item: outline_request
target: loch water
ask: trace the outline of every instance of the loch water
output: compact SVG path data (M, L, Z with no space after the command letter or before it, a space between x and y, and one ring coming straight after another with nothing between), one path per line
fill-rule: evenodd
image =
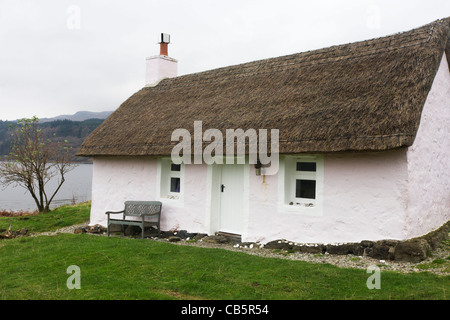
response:
M92 182L92 164L77 164L75 168L66 174L65 181L53 200L50 207L53 208L63 205L83 202L91 200ZM35 202L29 192L24 187L10 185L8 186L0 185L0 210L17 211L33 211L37 209ZM56 189L58 182L57 177L55 177L47 184L46 188L48 197Z

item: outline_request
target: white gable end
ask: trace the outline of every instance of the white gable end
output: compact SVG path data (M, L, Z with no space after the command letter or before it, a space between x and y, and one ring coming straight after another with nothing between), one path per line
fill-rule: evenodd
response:
M418 236L437 228L450 219L450 74L445 52L423 109L420 125L414 143L407 151L408 171L408 184L409 192L406 225L407 238Z

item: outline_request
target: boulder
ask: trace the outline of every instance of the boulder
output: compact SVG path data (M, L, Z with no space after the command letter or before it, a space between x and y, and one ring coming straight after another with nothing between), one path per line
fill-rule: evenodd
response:
M169 242L176 242L181 241L181 237L175 236L169 236L168 239Z
M203 243L204 242L211 243L222 244L229 243L229 241L227 237L219 235L214 235L212 236L207 236L202 238Z
M144 237L156 237L158 236L158 232L157 228L149 227L145 229L144 233Z
M330 254L342 255L353 254L354 254L356 244L354 243L345 243L336 245L332 244L326 245L326 252Z
M271 241L265 244L264 247L266 249L270 249L275 250L273 249L282 250L287 250L285 251L293 250L293 245L291 244L287 241L283 239L279 239L277 240Z
M198 233L192 238L195 240L199 240L203 238L208 236L208 234L204 233Z
M142 231L140 227L138 226L128 225L130 226L127 226L124 232L124 235L127 236L134 236L142 234Z
M86 227L84 232L97 234L102 234L106 232L107 230L106 228L98 224L95 225Z
M170 236L174 236L174 232L172 231L161 231L160 236L158 237L165 239L165 238L169 238Z
M419 238L422 238L427 241L431 248L433 250L437 249L443 241L447 239L449 235L450 227L450 221L445 224L439 228Z
M104 227L98 224L95 224L97 225L83 227L79 227L74 230L74 234L88 233L101 234L102 234L108 230Z
M293 247L293 251L303 253L322 254L325 250L326 247L324 245L320 244L316 244L312 245L294 245Z
M79 234L87 232L85 230L85 228L81 227L79 227L74 230L74 234Z
M175 235L181 238L182 239L187 239L187 238L191 239L195 237L196 235L196 233L192 233L188 232L185 230L180 230L176 232L174 232L174 236Z
M395 260L400 261L416 263L425 260L431 253L431 247L425 239L414 238L412 239L400 242L395 246Z
M382 260L394 260L394 253L395 247L399 242L400 241L387 239L388 240L384 240L376 241L371 248L370 253L367 255L375 259Z

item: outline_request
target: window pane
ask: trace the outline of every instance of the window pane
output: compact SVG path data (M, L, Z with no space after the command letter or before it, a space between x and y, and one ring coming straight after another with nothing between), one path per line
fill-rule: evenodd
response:
M296 198L300 198L315 199L316 191L316 181L314 180L307 180L297 179L296 182Z
M316 163L314 162L297 162L296 165L296 171L311 171L315 172L316 170Z
M180 171L181 165L179 164L173 164L172 162L171 167L171 171Z
M170 192L174 192L179 193L180 191L180 178L171 178L170 188Z

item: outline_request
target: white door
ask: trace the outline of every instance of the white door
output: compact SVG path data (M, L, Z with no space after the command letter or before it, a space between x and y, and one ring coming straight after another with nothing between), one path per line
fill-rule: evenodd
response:
M243 228L243 220L244 180L244 165L232 164L228 165L222 165L221 175L220 196L220 222L219 231L237 234L242 234Z

